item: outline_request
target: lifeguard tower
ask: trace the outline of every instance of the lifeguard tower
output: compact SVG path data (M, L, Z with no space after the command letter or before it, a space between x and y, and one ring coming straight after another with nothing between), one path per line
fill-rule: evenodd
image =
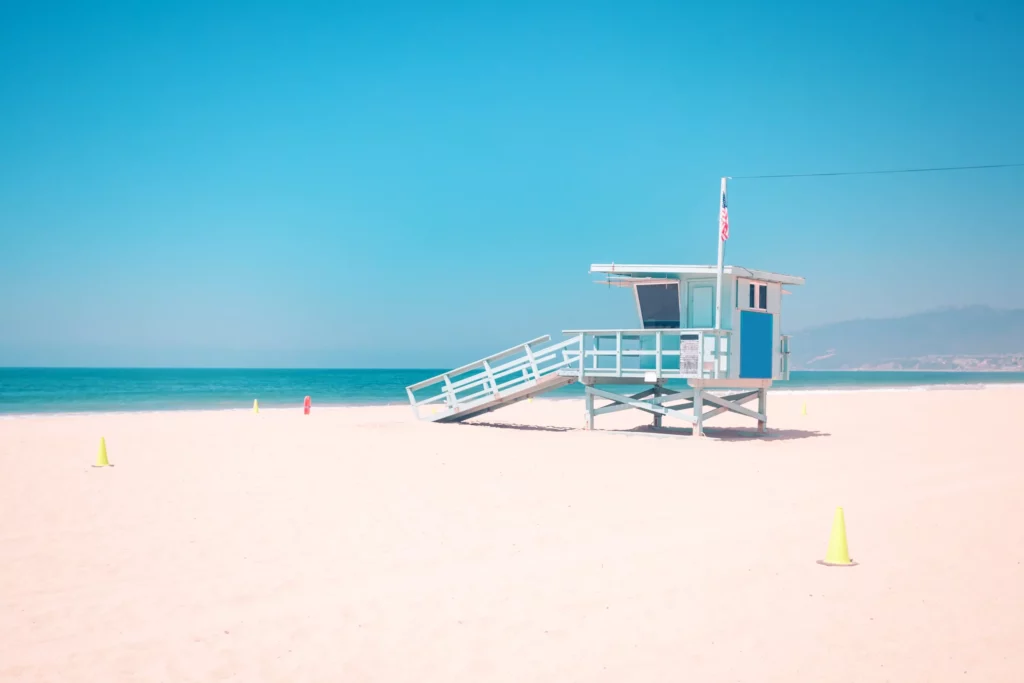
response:
M654 427L660 427L664 416L692 425L694 436L702 436L705 421L729 411L756 420L759 433L767 431L766 392L773 380L783 380L789 377L789 336L782 334L781 315L786 286L804 285L804 278L732 266L715 266L594 264L589 272L604 275L606 284L631 290L638 311L638 329L566 330L564 340L553 344L548 335L407 387L410 402L419 418L439 422L459 422L577 381L585 386L586 428L593 429L595 416L632 408L652 414ZM745 405L756 400L756 410ZM717 290L720 273L721 299Z

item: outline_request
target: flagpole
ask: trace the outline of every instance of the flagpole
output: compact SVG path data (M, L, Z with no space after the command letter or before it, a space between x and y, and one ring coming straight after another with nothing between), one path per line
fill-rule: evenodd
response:
M725 243L722 230L722 211L725 206L726 189L727 177L722 177L721 184L719 215L718 244L718 256L716 289L715 330L721 330L722 285L724 270L724 253ZM715 364L714 377L719 379L720 371L720 337L715 335Z

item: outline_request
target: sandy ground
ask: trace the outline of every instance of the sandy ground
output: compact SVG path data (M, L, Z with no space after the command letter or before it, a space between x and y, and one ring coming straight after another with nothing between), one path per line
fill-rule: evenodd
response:
M0 418L0 681L362 681L609 681L986 681L1024 681L1024 389L1003 389L770 395L770 436L753 439L751 428L708 429L708 439L649 433L639 412L598 418L598 431L583 432L582 400L525 402L490 415L482 426L415 423L406 407L273 410ZM844 506L853 568L821 567L835 508ZM100 436L106 436L112 468L92 469Z

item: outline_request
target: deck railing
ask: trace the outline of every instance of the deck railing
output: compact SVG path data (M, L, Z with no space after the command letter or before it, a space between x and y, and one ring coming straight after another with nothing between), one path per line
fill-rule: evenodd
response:
M583 377L648 378L724 378L729 376L731 365L731 331L710 329L627 329L623 330L566 330L565 334L579 337L575 348L567 348L565 354L571 369L562 370L563 375L574 371L582 381Z
M556 344L549 344L551 336L545 335L536 339L428 379L407 387L407 394L417 417L421 417L420 410L425 407L436 409L440 407L447 411L465 409L490 400L502 394L535 385L543 378L556 374L575 361L565 356L564 351L580 343L575 337ZM417 398L416 392L430 390L425 398Z

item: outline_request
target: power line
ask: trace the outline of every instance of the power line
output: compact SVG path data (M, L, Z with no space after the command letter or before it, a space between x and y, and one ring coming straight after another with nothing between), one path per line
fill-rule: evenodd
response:
M729 179L770 179L837 176L868 175L949 171L1007 168L1018 167L1024 167L1024 163L1012 163L1008 164L995 164L985 165L940 167L882 170L811 173L764 175L736 176L728 176Z

